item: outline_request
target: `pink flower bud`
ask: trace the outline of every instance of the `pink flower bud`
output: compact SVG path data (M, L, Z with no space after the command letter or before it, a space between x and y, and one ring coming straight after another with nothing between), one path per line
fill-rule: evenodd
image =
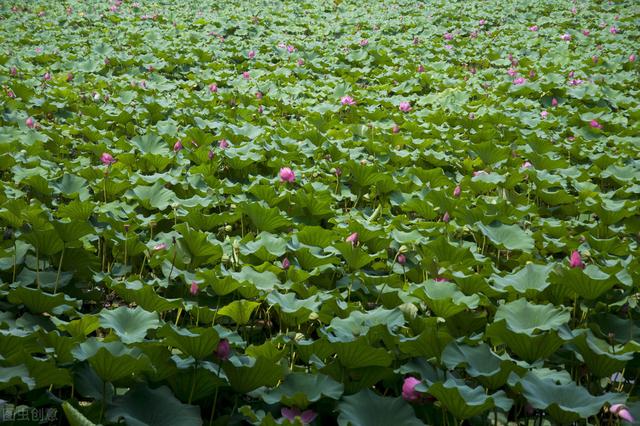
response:
M109 166L114 163L116 162L116 161L112 155L108 153L105 152L104 154L103 152L100 158L101 161L104 165Z
M28 117L25 122L26 126L31 129L33 129L36 127L36 123L34 119L32 117Z
M448 212L445 212L442 219L444 221L442 222L448 223L450 220L450 216Z
M174 152L178 152L183 149L183 143L182 145L181 140L177 140L179 141L176 141L173 147Z
M358 242L358 233L356 232L354 232L345 239L345 241L352 244L352 246L355 246Z
M460 185L458 185L454 188L453 195L456 198L460 197L461 193L461 189Z
M217 93L218 89L217 85L215 83L211 83L213 84L209 85L209 89L210 93Z
M396 259L397 263L401 265L405 265L406 263L406 258L404 254L399 254Z
M161 251L165 249L166 249L167 245L164 243L159 243L153 247L153 251Z
M256 52L254 50L250 50L252 51L249 51L247 55L249 59L254 59L256 55Z
M221 139L218 144L219 148L224 150L225 149L229 147L229 144L227 140L225 139Z
M197 295L199 291L199 287L197 283L194 281L193 280L190 286L190 292L193 296Z
M556 98L552 98L551 104L554 108L555 107L558 105L558 102Z
M287 259L289 258L284 258L282 262L282 269L286 270L289 269L290 265L291 265L289 260Z
M631 62L635 62L636 58L636 55L635 54L631 54L628 59L630 63Z
M633 417L629 411L624 405L620 404L614 404L610 406L610 411L623 420L630 423L634 423L635 421L634 417Z
M595 119L590 121L590 127L600 129L602 129L603 126Z
M214 354L217 358L223 361L227 360L230 357L231 349L229 342L227 339L221 339L218 344L216 350Z
M580 268L584 269L585 265L582 261L579 251L575 250L570 254L569 264L571 268Z
M242 77L246 80L249 80L251 78L249 72L246 71L242 73Z
M293 183L295 180L295 174L291 168L287 167L284 167L280 169L279 176L281 180L281 182L286 182Z
M423 65L419 65L418 68L418 73L422 73L426 70L425 69Z
M402 390L402 398L409 402L416 402L420 400L422 396L419 392L415 390L416 386L422 382L416 378L412 376L408 376L410 377L405 378L403 383Z
M409 102L403 101L404 102L400 102L399 107L400 111L404 112L408 112L412 109L410 104Z

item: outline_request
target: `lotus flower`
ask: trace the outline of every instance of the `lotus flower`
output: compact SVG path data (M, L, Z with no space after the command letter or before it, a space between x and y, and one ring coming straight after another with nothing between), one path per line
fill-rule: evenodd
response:
M461 189L460 185L457 185L454 189L453 193L453 197L457 198L460 197L461 193Z
M354 232L345 239L345 241L352 244L352 246L355 246L358 242L358 236L359 236L357 232Z
M217 358L223 361L227 360L230 356L231 350L229 342L227 339L221 339L218 344L214 354Z
M264 106L260 105L258 107L258 111L261 115L263 112L263 107Z
M445 212L443 216L443 222L448 223L450 220L450 216L448 212Z
M602 124L601 124L596 120L595 119L590 121L590 127L594 128L601 129L603 128Z
M46 72L43 76L43 78L46 82L47 81L51 80L51 76L50 72Z
M590 31L587 29L583 30L582 32L584 36L588 36L590 35Z
M350 106L355 105L356 102L355 101L352 97L347 95L341 98L340 101L342 105L346 105Z
M595 56L592 56L592 62L595 64L597 64L599 60L599 57L597 55L593 55Z
M552 98L551 104L554 108L555 107L558 105L558 102L556 98Z
M190 292L193 296L197 295L199 291L199 287L197 283L194 281L193 280L190 286Z
M525 161L522 166L522 168L527 169L533 168L533 166L529 161Z
M71 82L74 78L74 77L73 73L68 73L67 76L66 80L67 82Z
M282 269L286 270L289 269L290 265L291 265L289 260L287 259L289 258L284 258L282 261Z
M286 48L288 52L288 53L292 53L296 50L294 46L292 45L287 45Z
M211 83L213 84L209 85L209 89L210 93L217 93L218 89L218 87L215 83Z
M577 9L578 8L574 7L571 9L571 13L575 15L576 13L577 15Z
M534 26L530 26L529 29L530 31L537 32L539 30L539 26L537 25L532 25Z
M8 97L14 99L16 96L14 92L10 89L7 89L6 93Z
M526 79L523 77L519 77L515 79L514 78L513 83L515 85L521 85L526 83Z
M259 100L263 98L263 96L262 92L258 91L258 93L257 91L255 95L256 99L258 99Z
M10 69L10 75L12 76L16 76L17 74L17 68L14 66L13 65Z
M32 117L28 117L25 121L26 126L31 129L34 129L36 126L36 122Z
M562 35L561 38L564 41L570 41L571 39L571 35L567 33L566 33Z
M517 70L513 68L509 68L507 71L507 72L509 75L509 76L513 77L517 75Z
M409 402L415 402L419 401L423 396L417 391L415 389L416 386L422 382L415 377L410 376L405 378L403 383L402 390L402 398Z
M156 245L153 248L154 251L160 251L166 249L167 245L164 243L160 243Z
M297 65L299 66L303 66L304 64L304 60L301 58L300 57L297 61Z
M480 26L484 26L487 22L486 20L482 19L481 20L480 19L478 23Z
M295 174L290 167L284 167L280 169L279 176L282 182L287 182L291 183L295 181Z
M453 34L452 34L448 32L444 34L443 37L446 40L452 40L453 38Z
M295 408L290 408L282 407L281 412L282 416L292 422L298 417L303 424L310 424L317 417L317 413L310 409L303 411L299 409Z
M252 50L248 52L247 56L250 60L251 59L255 58L256 52L253 50Z
M340 177L342 174L342 170L339 168L335 168L335 173L336 177Z
M229 147L229 144L227 140L225 139L221 139L218 145L220 149L225 149Z
M628 59L630 63L631 62L635 62L636 58L636 55L635 54L631 54Z
M174 145L173 148L174 152L178 152L183 149L183 145L181 141L182 140L177 140Z
M614 26L612 26L611 28L610 26L609 32L612 34L616 34L618 33L618 29Z
M101 162L105 165L108 166L116 162L116 161L112 155L108 153L105 152L104 154L103 152L100 158Z
M242 77L246 80L249 80L250 79L250 75L249 72L246 71L242 73Z
M406 258L404 254L399 254L396 259L397 263L401 265L405 265L406 263Z
M434 282L448 282L450 281L446 278L442 277L436 277L434 280Z
M584 269L585 265L582 261L579 251L575 250L570 254L569 264L571 268L579 268Z
M363 47L368 45L369 43L368 39L362 39L362 41L361 39L359 43L361 47L362 45Z
M610 406L610 411L623 420L630 423L632 423L636 420L634 418L628 410L623 404L614 404Z
M400 102L399 107L400 111L404 112L408 112L412 109L410 104L409 102L403 101L404 102Z
M418 73L422 73L426 70L425 69L423 65L419 65L418 68Z
M392 133L395 134L399 133L400 129L400 128L397 124L395 125L394 125L392 129Z
M546 110L542 110L544 111L541 111L540 115L542 119L546 119L547 115L548 117L548 112Z
M214 158L215 154L213 150L209 150L208 153L208 159L211 160Z

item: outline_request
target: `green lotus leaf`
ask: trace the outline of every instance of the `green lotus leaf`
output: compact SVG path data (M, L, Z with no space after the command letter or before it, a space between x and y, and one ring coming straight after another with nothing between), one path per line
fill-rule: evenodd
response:
M129 344L144 341L148 330L156 330L160 325L160 321L156 312L148 312L139 306L133 309L123 306L112 310L103 309L99 315L101 327L107 328L111 328L121 340L124 343Z
M354 271L358 270L366 266L372 262L376 258L370 255L359 246L353 246L349 243L341 242L333 244L336 250L340 253L345 260L350 269Z
M459 381L450 378L444 382L436 382L426 387L426 391L440 401L443 406L457 418L466 419L476 416L486 411L494 408L498 408L506 412L509 411L513 403L506 395L503 391L498 391L492 394L487 394L485 390L481 387L472 388ZM416 390L420 390L419 386Z
M225 306L219 309L218 314L219 315L227 316L233 320L237 324L242 325L247 324L250 320L253 312L260 304L259 302L255 302L244 299L236 300Z
M591 330L582 330L572 342L577 347L579 352L590 371L599 377L610 377L613 373L624 370L625 366L634 356L633 354L640 349L640 345L635 342L630 342L623 346L619 345L612 346L609 342L595 337Z
M176 373L169 376L168 381L175 395L182 401L188 401L190 397L192 401L201 401L207 398L212 398L217 388L227 385L226 377L220 366L208 361L204 361L198 363L196 368L195 363L184 363L187 365L180 365Z
M230 272L230 276L238 282L245 284L249 284L250 286L260 290L268 291L272 291L276 288L281 286L280 280L278 278L273 272L267 270L263 272L259 272L250 266L244 266L240 272Z
M134 348L128 348L119 341L107 342L102 342L95 338L90 338L85 341L74 348L71 352L78 361L88 361L101 379L105 381L112 382L131 377L144 371L152 369L149 359L138 349Z
M495 290L504 291L511 289L519 293L536 292L540 292L550 285L548 278L550 273L554 265L545 265L527 264L525 267L514 273L509 274L502 277L497 275L491 275Z
M8 388L17 387L24 387L28 390L34 389L36 385L36 381L30 376L28 368L24 365L17 365L19 366L3 367L0 371L0 390L4 390Z
M230 362L224 364L223 369L226 374L233 389L238 392L242 393L246 393L256 389L262 386L273 387L284 378L284 367L278 364L263 358L255 358L243 356L232 356L229 360Z
M433 312L440 317L447 318L468 309L476 309L480 300L478 295L467 296L458 290L455 283L447 282L437 282L429 280L422 283L416 286L416 290L411 293L417 296L426 303Z
M354 395L344 396L338 406L339 415L337 423L341 426L353 425L351 426L381 426L393 424L400 424L410 426L419 426L425 424L417 418L411 406L401 398L397 397L381 397L368 389L364 389Z
M330 398L336 400L340 399L344 390L344 386L326 375L320 374L292 373L287 375L282 383L277 387L269 390L259 391L255 392L268 404L273 404L280 403L284 405L305 409L313 402L319 401L322 398Z
M244 214L248 216L251 222L258 230L268 232L273 232L283 228L291 226L291 222L284 216L283 216L278 208L269 208L257 203L246 203L241 207Z
M591 395L585 388L574 383L558 384L552 379L546 379L538 378L535 374L529 373L518 381L523 395L534 408L546 410L555 421L562 424L570 423L580 419L586 419L598 413L604 404L624 403L626 395L607 393L597 396Z
M494 222L489 225L485 225L479 222L475 224L485 236L499 248L504 248L508 250L516 250L531 251L534 247L534 241L529 232L524 231L517 225L506 225L499 222Z
M590 300L598 299L600 296L609 291L616 285L618 281L615 277L604 272L596 266L589 264L584 270L580 268L563 268L550 276L554 286L563 287L572 294L577 294L581 297Z
M183 303L180 299L167 299L158 295L154 289L154 285L145 284L137 280L136 281L112 282L110 286L118 295L128 302L136 304L147 312L157 312L161 313L182 307Z
M59 236L55 229L49 229L47 230L37 230L23 235L24 240L32 245L39 254L41 256L51 256L63 250L64 246L63 240Z
M568 322L570 318L570 313L568 309L564 308L558 308L551 304L541 305L532 304L523 298L499 306L494 317L494 322L505 321L509 330L518 333L532 335L539 331L557 330L560 327Z
M477 346L461 345L455 342L450 342L444 350L441 357L443 363L450 369L463 365L470 376L478 379L482 384L490 389L497 389L506 383L510 373L515 367L514 363L495 354L487 344L481 344Z
M62 405L63 410L65 414L67 420L71 426L95 426L95 424L88 419L67 401L65 401Z
M152 209L165 210L171 203L179 201L173 191L166 189L160 181L157 181L153 186L137 186L132 189L130 197L138 199L145 208Z
M36 314L49 313L64 312L74 308L80 309L81 301L72 299L68 296L62 293L54 294L47 293L41 290L24 287L17 287L9 292L8 299L10 302L17 305L22 304L31 312Z
M383 348L379 347L372 347L367 341L366 337L361 337L353 341L334 343L335 347L335 351L338 360L345 368L357 368L374 366L375 367L386 367L392 364L393 358L389 352Z
M164 341L170 346L178 348L183 354L192 356L196 359L200 360L212 355L216 349L219 341L219 336L215 329L211 328L200 328L188 329L180 328L172 324L165 324L158 332L158 336L164 338Z
M106 416L110 421L117 422L122 418L128 424L155 426L166 426L175 424L176 419L180 419L180 424L187 426L202 426L202 421L198 407L184 404L177 400L168 387L162 386L156 389L152 389L143 384L129 390L125 395L116 399L107 411Z

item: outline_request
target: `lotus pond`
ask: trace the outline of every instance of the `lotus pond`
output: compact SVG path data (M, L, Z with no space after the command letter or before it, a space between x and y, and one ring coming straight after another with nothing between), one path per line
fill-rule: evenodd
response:
M241 425L488 425L615 424L640 420L640 309L638 305L640 221L640 9L636 1L557 0L345 1L16 1L0 3L0 227L0 414L13 424Z

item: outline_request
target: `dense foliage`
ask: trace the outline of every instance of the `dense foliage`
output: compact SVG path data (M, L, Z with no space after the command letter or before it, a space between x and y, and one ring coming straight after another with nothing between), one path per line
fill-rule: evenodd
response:
M610 424L640 418L637 387L640 338L638 297L640 220L640 62L640 9L636 1L491 0L483 1L154 1L126 2L44 0L0 2L0 150L2 243L0 249L0 394L2 415L21 424L44 422L31 409L58 408L57 422L78 425L124 422L130 425L285 424L398 425L525 422Z

